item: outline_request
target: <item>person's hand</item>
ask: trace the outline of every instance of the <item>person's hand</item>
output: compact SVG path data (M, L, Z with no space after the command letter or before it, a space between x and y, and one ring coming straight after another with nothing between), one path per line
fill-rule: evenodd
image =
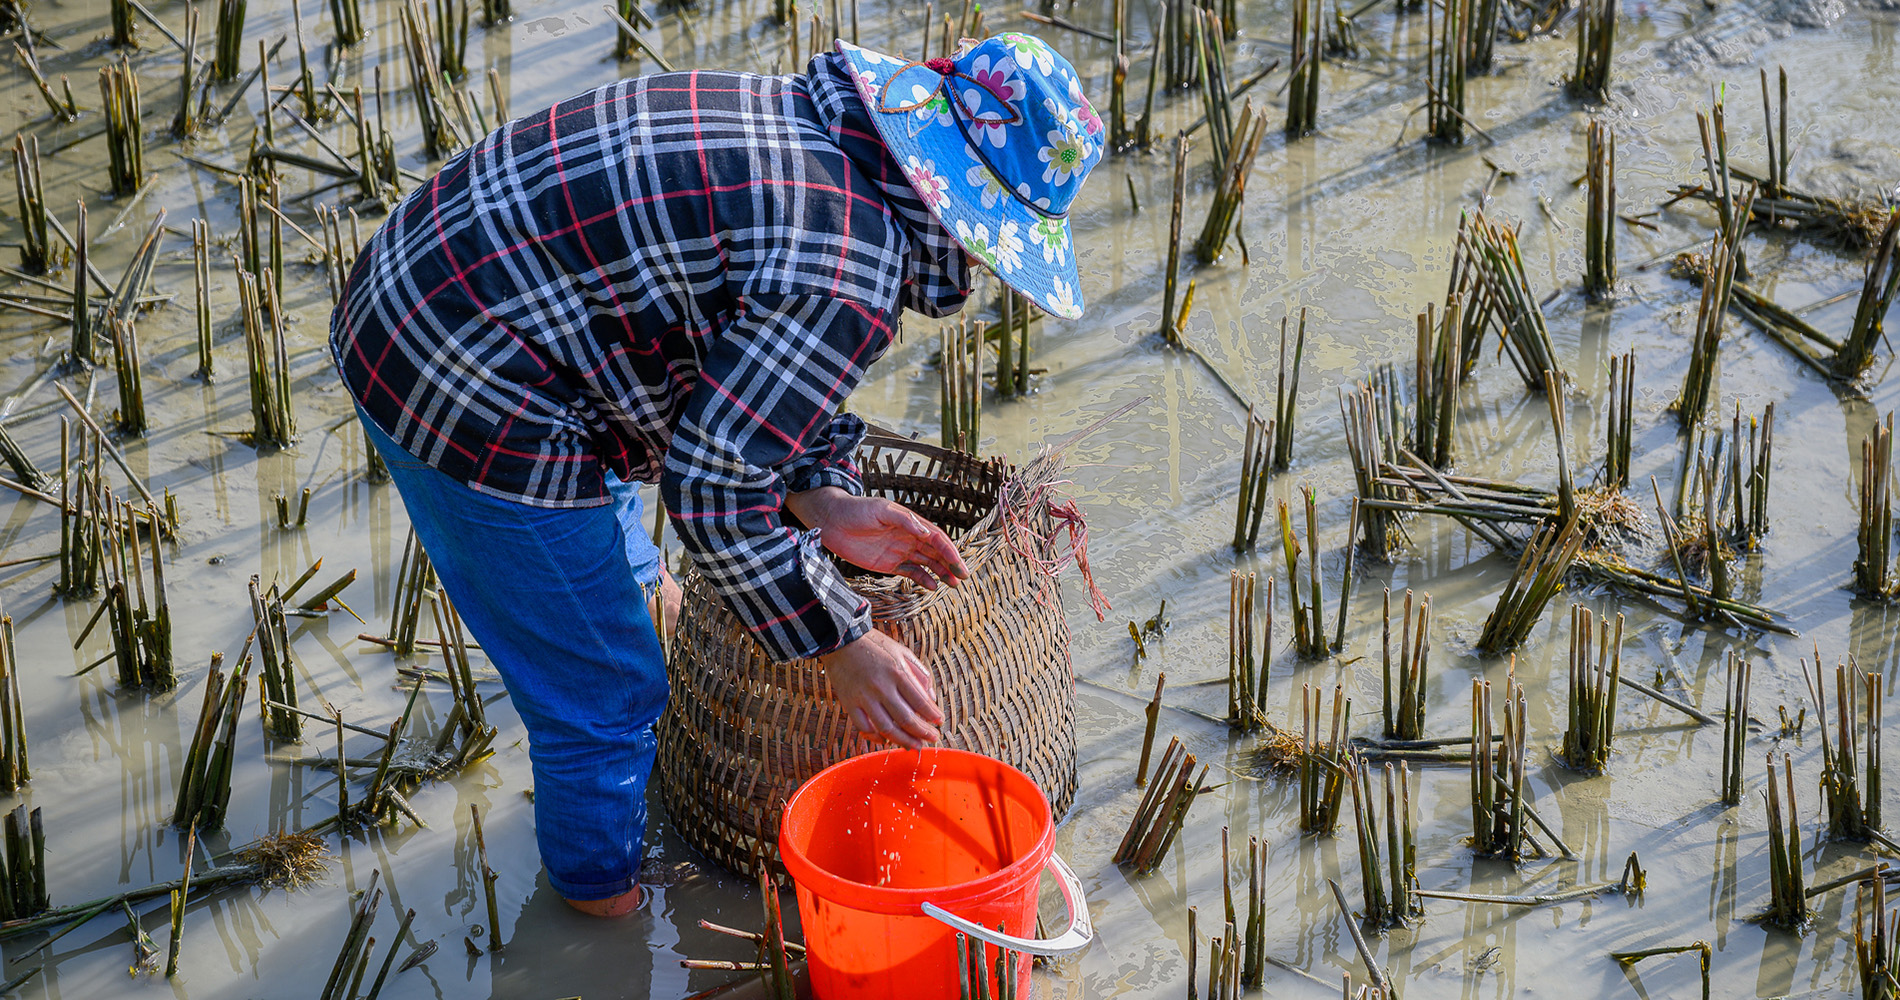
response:
M858 731L882 737L912 750L941 739L937 726L944 721L928 671L909 648L881 632L873 631L819 658L829 678L834 695Z
M661 635L672 636L677 628L677 622L683 601L683 590L668 569L662 565L659 572L659 581L649 600L648 607L650 618L657 624L663 625Z
M806 525L820 529L823 546L840 558L872 572L905 576L929 590L935 590L941 580L954 586L969 573L954 544L940 528L899 504L884 498L853 496L834 486L792 495L786 502Z

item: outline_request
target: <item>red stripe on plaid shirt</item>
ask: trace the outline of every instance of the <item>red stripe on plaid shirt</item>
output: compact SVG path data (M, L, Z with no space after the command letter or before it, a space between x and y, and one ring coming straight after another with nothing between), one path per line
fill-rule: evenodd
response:
M959 268L914 275L912 238L887 200L896 164L848 157L831 136L864 137L870 125L844 76L823 81L696 71L618 82L508 124L450 162L391 215L357 260L331 326L340 372L371 420L444 472L525 503L558 506L605 503L602 463L631 480L662 480L668 507L701 568L773 653L782 658L820 653L868 629L868 611L827 560L801 557L806 541L779 521L783 492L822 482L858 487L850 456L863 423L837 414L838 405L893 339L899 296L920 293L921 301L960 301ZM950 246L949 236L934 230L932 248ZM841 128L839 114L857 114L860 124ZM813 71L842 73L821 57Z

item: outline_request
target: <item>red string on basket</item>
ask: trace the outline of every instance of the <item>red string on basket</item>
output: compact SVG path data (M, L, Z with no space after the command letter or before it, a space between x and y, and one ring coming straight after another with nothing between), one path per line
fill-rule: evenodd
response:
M1059 501L1053 498L1045 498L1045 505L1049 514L1059 522L1050 539L1052 543L1056 535L1065 530L1069 533L1070 554L1075 562L1089 592L1091 606L1100 621L1105 620L1106 612L1112 607L1105 595L1096 585L1088 559L1087 550L1088 535L1086 521L1074 499L1065 496Z
M1004 482L999 492L998 504L1013 547L1051 576L1058 575L1066 561L1075 563L1089 592L1090 606L1101 622L1112 605L1094 581L1087 554L1088 533L1086 519L1073 499L1056 492L1055 487L1065 482L1044 482L1030 488L1028 496L1018 498L1012 495L1022 484L1020 478ZM1047 514L1058 523L1046 538L1030 528L1023 515L1041 503ZM1065 531L1068 535L1068 552L1064 557L1046 558L1041 553L1054 550L1058 539Z

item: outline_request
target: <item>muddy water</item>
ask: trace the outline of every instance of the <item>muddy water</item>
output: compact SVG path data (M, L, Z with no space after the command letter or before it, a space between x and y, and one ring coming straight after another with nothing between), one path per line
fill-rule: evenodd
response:
M1101 940L1038 978L1053 996L1182 995L1187 906L1218 910L1220 825L1267 845L1268 952L1329 982L1361 968L1325 887L1331 877L1357 895L1353 842L1300 836L1292 786L1244 772L1246 741L1190 713L1222 712L1227 571L1278 567L1277 546L1237 560L1227 547L1241 434L1238 406L1197 361L1157 346L1170 158L1161 151L1106 160L1075 216L1090 318L1043 324L1035 394L985 408L985 449L1021 457L1132 400L1148 401L1074 451L1073 491L1088 513L1095 578L1116 609L1097 625L1071 579L1083 785L1058 845L1083 876ZM1574 291L1581 267L1583 110L1562 92L1570 37L1500 47L1500 73L1471 83L1468 113L1497 141L1444 150L1419 142L1421 19L1385 8L1363 19L1368 55L1324 67L1320 135L1288 145L1274 131L1261 150L1243 230L1251 257L1201 269L1188 338L1245 394L1270 400L1278 320L1304 306L1311 331L1294 468L1273 480L1277 498L1317 488L1331 621L1350 482L1335 392L1382 362L1410 364L1413 314L1442 295L1453 229L1499 165L1491 210L1522 222L1525 259L1576 387L1566 398L1576 468L1595 470L1607 356L1638 350L1635 480L1673 489L1680 447L1666 406L1680 384L1695 292L1643 262L1707 237L1712 217L1697 208L1661 213L1657 231L1618 230L1623 280L1613 304L1589 306ZM251 426L228 266L214 272L219 379L194 380L190 254L171 236L154 284L180 300L140 321L153 433L124 447L149 486L179 495L184 524L167 566L183 684L162 697L118 691L106 668L72 676L107 650L98 634L72 648L95 604L54 597L48 567L0 569L0 598L18 626L35 781L16 798L45 811L53 901L71 903L176 876L184 847L166 823L209 656L244 642L246 578L360 569L345 598L371 625L341 615L295 623L299 683L361 725L386 725L404 699L391 656L355 637L385 626L406 525L393 489L362 481L363 446L322 348L330 298L307 245L286 234L299 439L295 449L260 454L237 436ZM1753 792L1738 810L1715 804L1720 736L1634 695L1621 698L1616 758L1607 777L1584 778L1555 767L1541 749L1561 740L1563 629L1549 614L1517 661L1530 695L1535 801L1582 860L1512 867L1470 856L1464 771L1430 767L1414 777L1422 885L1495 894L1614 879L1632 849L1649 868L1649 894L1530 909L1431 901L1422 922L1372 942L1407 997L1685 995L1697 985L1691 960L1650 961L1632 983L1606 951L1709 940L1717 996L1839 995L1855 987L1847 897L1830 893L1806 935L1767 931L1749 921L1767 902L1763 808ZM390 906L417 910L412 943L438 941L436 957L392 979L384 996L671 997L719 984L726 974L682 972L678 959L747 957L694 923L756 924L757 893L712 871L660 890L639 916L605 925L568 914L537 874L523 731L496 687L497 754L484 764L412 797L428 828L406 825L339 842L328 880L297 893L234 892L192 902L178 979L127 975L133 952L121 915L104 917L57 941L24 996L314 996L346 932L351 895L378 869L391 894L374 932L384 947L395 931ZM1727 83L1737 161L1760 162L1755 66L1790 67L1796 180L1818 188L1891 190L1900 177L1900 89L1891 12L1820 4L1624 7L1613 99L1598 111L1617 128L1622 204L1641 213L1698 170L1693 111ZM1814 645L1894 677L1896 618L1850 598L1857 441L1896 401L1882 357L1869 399L1843 398L1758 334L1737 326L1721 356L1721 407L1777 405L1779 439L1768 543L1742 565L1743 591L1793 617L1800 640L1685 625L1638 602L1591 590L1566 596L1627 618L1625 667L1713 710L1729 650L1754 659L1756 715L1803 703L1796 658ZM1362 562L1343 654L1311 663L1292 657L1282 610L1269 695L1280 722L1306 683L1354 695L1356 733L1376 731L1379 588L1429 590L1437 612L1427 731L1465 733L1471 678L1502 679L1507 664L1470 648L1511 565L1460 529L1422 522L1390 565ZM228 181L170 155L178 51L142 26L148 164L157 184L113 234L96 138L45 160L48 195L67 225L84 197L102 270L114 277L157 207L178 227L200 215L233 242L236 194ZM498 69L517 115L613 77L610 32L597 4L519 0L512 25L473 33L470 66ZM1196 806L1181 844L1152 877L1133 879L1107 862L1137 798L1131 784L1141 713L1158 669L1171 681L1162 726L1233 777ZM232 815L214 850L333 813L335 779L276 759L336 749L313 725L304 747L267 746L249 709L241 733ZM1483 365L1464 394L1458 446L1465 471L1554 484L1546 411L1509 370ZM57 464L56 396L36 382L66 338L57 322L5 312L1 385L12 432L44 468ZM660 18L666 50L679 65L771 69L783 40L751 4L713 3ZM871 418L934 437L938 404L931 328L916 321L853 402ZM371 38L339 61L313 50L317 77L368 88L381 65L405 166L424 175L393 3L365 3ZM1750 238L1760 286L1797 307L1859 286L1858 260L1812 242ZM106 52L104 3L38 8L42 61L86 99ZM1284 4L1243 4L1243 36L1229 56L1238 80L1285 51ZM56 126L20 72L6 78L0 107L48 148L98 130L97 115ZM5 509L0 560L56 548L54 513L23 499ZM1814 829L1819 750L1811 726L1801 739L1752 738L1751 762L1774 747L1794 754L1806 828ZM914 52L918 13L865 4L864 42ZM224 126L183 148L227 165L249 144L256 94ZM468 815L483 810L502 926L487 928ZM1147 661L1134 663L1123 621L1147 619L1165 598L1174 626ZM1105 106L1106 45L1059 36ZM1813 882L1867 863L1863 847L1813 845ZM287 4L253 4L247 39L274 39L291 25ZM272 498L313 490L307 527L279 530ZM656 806L651 839L659 861L691 860ZM4 943L6 979L38 962L30 938ZM1163 97L1162 120L1176 128L1199 115L1198 99ZM1276 995L1327 995L1306 979L1271 971ZM442 689L427 692L418 718L432 732L450 705ZM1824 330L1846 329L1851 300L1808 314ZM1209 194L1206 169L1190 178L1190 234ZM164 907L147 903L141 922L164 947ZM328 16L307 3L306 35L328 37ZM112 375L99 372L95 413L113 407ZM1084 5L1069 16L1104 28L1108 5ZM289 47L271 67L278 86L296 72ZM305 228L326 193L291 209ZM160 2L154 12L177 27L184 5ZM1255 93L1278 110L1279 73ZM292 171L291 194L326 180Z

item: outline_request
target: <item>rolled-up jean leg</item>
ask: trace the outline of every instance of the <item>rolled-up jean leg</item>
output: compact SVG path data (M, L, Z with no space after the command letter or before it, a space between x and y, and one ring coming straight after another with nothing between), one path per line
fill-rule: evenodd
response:
M366 434L385 459L418 536L455 608L498 671L528 732L533 775L537 842L551 885L568 900L596 900L618 896L633 888L642 854L646 792L655 757L655 725L668 697L663 661L616 503L586 508L541 508L482 494L416 460L366 419Z

